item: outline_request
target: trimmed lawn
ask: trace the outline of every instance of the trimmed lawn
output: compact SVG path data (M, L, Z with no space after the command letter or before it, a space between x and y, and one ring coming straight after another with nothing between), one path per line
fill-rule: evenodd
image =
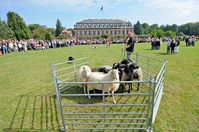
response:
M61 62L67 60L68 56L73 56L75 58L89 57L92 67L103 65L111 65L116 61L120 61L123 57L121 52L122 44L116 44L107 49L105 45L100 45L95 49L90 48L90 46L77 46L52 49L37 51L29 51L25 53L12 53L0 57L0 131L58 131L60 126L59 114L57 108L56 100L53 96L54 88L51 70L51 62ZM164 93L160 107L156 119L154 127L154 131L174 131L178 132L180 131L195 132L199 130L199 61L199 40L194 47L186 47L184 42L181 42L179 53L174 55L166 54L166 43L163 43L161 50L150 50L150 44L136 44L135 48L135 52L148 56L160 59L167 59L167 69L165 81Z

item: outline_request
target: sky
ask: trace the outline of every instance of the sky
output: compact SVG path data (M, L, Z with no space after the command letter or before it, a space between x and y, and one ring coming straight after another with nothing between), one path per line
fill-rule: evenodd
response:
M19 14L24 20L28 24L36 24L45 25L48 27L55 28L56 24L56 20L59 19L64 27L69 28L73 28L75 23L82 20L91 18L98 19L120 19L124 20L129 21L134 25L139 19L140 23L156 24L160 25L173 24L181 25L190 22L199 22L199 0L0 0L0 16L1 20L8 20L6 15L8 11L13 11ZM101 12L100 10L103 5L103 9Z

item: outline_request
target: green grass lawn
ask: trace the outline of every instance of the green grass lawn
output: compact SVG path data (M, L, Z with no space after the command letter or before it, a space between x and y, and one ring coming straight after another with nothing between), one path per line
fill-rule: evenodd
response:
M58 131L60 126L60 121L57 109L56 99L53 98L54 88L51 70L51 62L61 62L66 60L68 56L72 56L75 58L90 57L91 66L110 65L116 61L120 61L123 57L121 53L121 49L123 45L112 45L111 48L106 48L105 45L99 45L96 49L92 49L88 46L76 46L68 48L61 48L38 51L29 51L26 53L13 53L0 57L0 131ZM149 44L136 44L135 48L135 52L148 56L160 59L166 58L168 62L167 65L167 69L165 81L164 94L157 116L154 127L154 131L173 131L180 132L178 131L195 132L199 130L199 78L199 42L197 42L195 47L186 47L184 43L181 43L180 47L180 51L178 54L172 55L165 54L166 50L166 44L164 43L160 50L152 51L151 52Z

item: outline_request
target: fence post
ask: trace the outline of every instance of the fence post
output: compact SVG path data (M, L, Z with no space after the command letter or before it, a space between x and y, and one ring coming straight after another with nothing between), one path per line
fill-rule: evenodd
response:
M64 121L63 113L61 100L59 87L57 77L56 79L55 68L53 64L52 67L53 75L55 90L57 99L59 111L60 113L60 118L62 121L63 130L60 131L66 131L66 127Z
M151 112L150 123L150 127L152 131L153 127L153 124L152 123L153 119L154 107L155 91L156 85L155 79L156 81L156 77L155 75L153 79L152 77L151 83L152 81L152 88L151 93L152 91L151 96L152 94L151 108Z
M151 123L150 120L151 122L150 117L151 119L150 113L151 103L152 89L153 91L152 84L152 76L150 76L149 80L150 78L149 83L148 96L147 105L148 103L147 116L146 129L148 131L150 131L151 127L150 128L151 124L150 126Z
M147 80L149 77L149 58L148 56L147 63Z

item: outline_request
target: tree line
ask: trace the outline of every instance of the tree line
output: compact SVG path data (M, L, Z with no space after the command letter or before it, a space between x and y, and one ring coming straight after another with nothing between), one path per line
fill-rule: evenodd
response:
M56 24L56 28L48 28L48 27L37 24L33 24L27 25L26 24L21 16L14 12L8 12L7 15L7 22L3 21L0 18L0 40L3 39L17 39L17 40L33 38L36 39L47 40L51 40L55 37L59 37L61 32L64 28L61 23L62 22L58 19L57 18ZM156 24L150 25L146 23L141 24L139 21L134 25L134 31L136 35L148 35L156 37L161 37L168 36L172 37L178 35L176 36L190 35L188 36L195 35L199 36L199 22L194 23L190 23L184 24L179 26L175 24L169 25L160 25ZM73 30L71 29L73 33L74 34Z
M4 20L3 22L0 18L0 40L3 39L18 39L16 40L27 39L32 38L42 40L51 40L55 37L58 37L64 28L62 25L60 20L58 19L57 18L56 25L56 29L52 28L48 28L48 27L37 24L34 24L26 25L22 17L17 14L18 13L12 12L8 12L7 15L7 24Z
M163 36L170 37L179 36L183 36L187 35L190 36L194 35L199 36L199 22L191 23L187 23L179 26L175 24L169 25L170 24L165 25L161 25L155 24L150 25L146 23L141 24L139 21L134 25L134 31L136 35L150 35L156 37L165 37Z

